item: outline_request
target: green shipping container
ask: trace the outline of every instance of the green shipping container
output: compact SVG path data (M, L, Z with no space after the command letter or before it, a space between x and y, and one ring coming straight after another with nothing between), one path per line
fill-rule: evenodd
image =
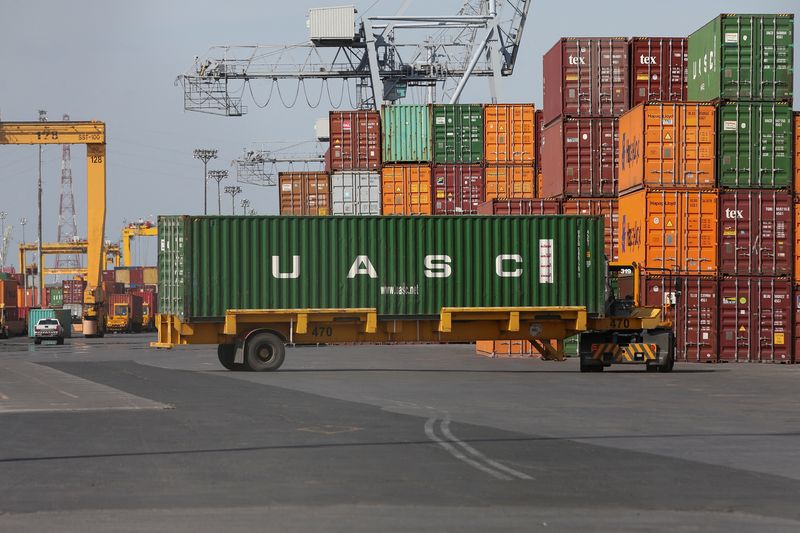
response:
M227 309L356 308L377 308L380 317L438 316L442 307L579 306L596 315L603 312L605 285L603 218L584 216L479 216L295 217L243 216L231 217L161 216L159 220L159 312L179 316L183 321L222 320Z
M48 305L51 307L61 307L63 304L63 288L59 287L48 288L49 296L49 300Z
M793 15L746 15L722 14L689 36L688 41L689 70L688 89L688 100L709 101L720 99L766 101L791 100L793 92Z
M387 105L382 108L382 157L384 162L431 162L431 137L430 110L428 106L422 105Z
M792 111L787 103L758 103L736 102L720 105L718 113L718 182L721 187L742 188L790 188L792 181L792 144L793 140Z
M484 143L483 105L479 104L440 104L432 106L433 125L434 161L438 163L463 164L483 163Z
M32 339L34 336L34 327L39 320L45 318L54 318L58 319L64 331L64 335L66 338L70 338L72 329L71 324L71 313L69 309L39 309L33 308L29 310L28 319L28 334Z

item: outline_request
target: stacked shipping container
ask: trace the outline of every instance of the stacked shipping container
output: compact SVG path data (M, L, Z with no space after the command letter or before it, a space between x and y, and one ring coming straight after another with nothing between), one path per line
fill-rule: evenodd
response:
M676 329L678 357L690 361L791 361L792 311L791 280L794 213L792 194L792 117L788 100L791 94L791 67L792 17L761 15L721 15L687 39L691 70L687 85L688 103L645 102L635 107L620 120L620 261L635 261L646 269L641 298L649 305L667 305Z

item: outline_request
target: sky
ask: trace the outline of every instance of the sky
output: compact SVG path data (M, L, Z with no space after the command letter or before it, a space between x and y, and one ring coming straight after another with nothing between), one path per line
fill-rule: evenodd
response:
M235 184L235 170L229 163L256 142L313 140L315 119L326 116L330 107L325 96L319 108L311 109L301 97L295 107L287 110L276 97L262 110L246 95L249 113L242 117L225 117L184 111L182 89L174 84L177 76L192 67L194 56L203 56L212 45L297 43L307 40L306 18L309 8L346 4L342 0L246 1L149 1L113 2L97 0L3 0L0 7L0 121L38 120L38 109L46 109L50 120L60 120L65 112L74 120L102 120L107 128L107 202L106 239L118 241L125 221L153 219L160 214L197 214L203 211L203 164L191 157L194 148L216 148L220 156L208 168L230 170L229 186ZM800 20L800 3L796 0L674 0L662 5L631 0L532 1L514 73L499 83L500 102L542 102L542 55L562 36L686 36L720 13L792 13ZM16 263L15 244L23 239L19 217L27 217L26 240L35 240L38 149L32 146L0 146L0 212L8 213L5 223L14 225L10 255ZM47 146L44 151L44 241L56 241L61 167L61 146ZM73 183L79 235L86 235L85 147L76 145L71 148ZM235 203L246 197L258 214L277 214L277 188L239 184L244 190ZM412 1L404 14L456 14L460 0ZM368 0L353 2L362 15L395 14L402 0ZM468 85L463 102L486 102L489 95L486 79L472 79ZM140 264L156 264L155 243L140 239L134 245L134 260ZM216 213L216 184L209 187L209 213ZM288 81L280 85L285 96L293 94L297 84ZM222 196L223 215L231 211L230 197ZM800 69L795 69L795 87L800 88ZM800 48L796 47L795 65L800 65Z

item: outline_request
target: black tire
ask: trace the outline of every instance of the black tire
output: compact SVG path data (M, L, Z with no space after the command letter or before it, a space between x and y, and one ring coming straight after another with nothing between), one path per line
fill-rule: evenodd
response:
M57 345L63 345L64 343L64 339L62 338L58 338L57 341Z
M218 347L218 357L219 361L224 368L231 371L241 370L243 365L235 363L236 348L236 344L220 344Z
M259 372L268 371L275 371L283 364L285 356L285 346L283 342L277 335L265 332L256 334L247 340L245 347L245 365L248 370Z
M646 371L649 372L655 372L659 371L659 365L653 364L647 364L646 367Z
M667 373L672 372L674 365L674 357L671 355L669 355L663 364L662 364L657 367L657 371L661 373Z
M35 338L34 340L34 344L36 345L40 345L42 341L40 338Z
M580 360L580 372L584 373L587 372L602 372L604 367L602 363L592 362L586 361L583 357Z

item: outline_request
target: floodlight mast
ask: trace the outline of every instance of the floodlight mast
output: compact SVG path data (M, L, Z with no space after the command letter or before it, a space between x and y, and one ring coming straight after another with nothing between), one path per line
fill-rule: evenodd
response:
M247 91L258 108L267 106L276 92L283 104L290 107L297 102L301 89L309 105L319 101L326 89L332 104L337 103L330 90L341 84L340 106L350 80L356 80L357 90L355 108L379 109L384 102L395 102L405 97L409 87L427 88L441 86L443 90L436 93L442 101L458 102L469 78L477 76L490 78L493 96L496 101L496 82L499 77L512 75L531 0L464 0L458 14L447 16L406 16L402 13L408 5L408 0L397 15L361 17L351 41L309 41L293 45L215 46L203 57L196 57L194 65L175 81L183 86L185 110L239 117L249 111L243 102ZM279 84L286 79L297 81L295 98L286 103ZM260 103L252 86L256 80L267 80L266 103ZM320 80L319 99L309 97L306 82ZM446 83L456 81L456 87L448 92Z

